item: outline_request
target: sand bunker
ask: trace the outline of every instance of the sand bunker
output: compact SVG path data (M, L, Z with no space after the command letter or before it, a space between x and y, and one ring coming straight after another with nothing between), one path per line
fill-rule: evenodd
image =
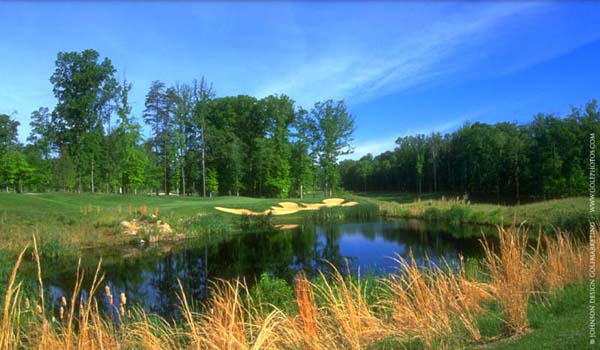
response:
M270 210L266 210L262 212L257 212L247 209L238 209L219 207L215 207L216 210L238 215L253 215L251 216L258 215L264 215L268 214Z
M274 215L285 215L292 214L298 212L302 210L302 208L292 209L283 208L279 207L271 207L271 214Z
M344 201L344 199L338 198L330 198L328 199L324 199L323 202L325 205L326 206L330 207L337 206L341 205Z
M275 225L275 227L281 230L290 230L298 228L300 226L297 224L281 224L279 225Z
M318 210L323 207L329 207L342 206L346 207L359 205L359 203L354 201L344 202L344 199L340 198L329 198L322 201L322 203L306 203L284 202L279 202L278 206L274 206L264 211L254 211L247 209L240 209L219 207L215 207L216 210L237 215L249 215L253 216L260 215L287 215L308 210Z
M283 208L288 209L302 209L302 205L301 207L298 203L292 202L279 202L278 205Z
M323 207L325 206L325 204L319 203L303 203L303 206L305 206L305 210L318 210Z

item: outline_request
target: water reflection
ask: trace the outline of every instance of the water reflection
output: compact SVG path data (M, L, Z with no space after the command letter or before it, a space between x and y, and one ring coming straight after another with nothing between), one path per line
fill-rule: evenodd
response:
M128 297L128 304L134 303L142 305L148 310L170 317L178 304L178 279L182 283L184 290L197 300L206 298L210 281L219 278L228 279L238 277L245 278L250 285L261 273L266 272L291 282L298 271L303 270L310 276L316 275L319 270L330 270L332 265L343 271L379 274L393 271L398 265L390 258L397 255L406 257L412 252L417 262L421 263L428 257L438 263L442 258L451 263L456 262L460 253L465 257L481 255L480 243L467 230L475 232L482 228L464 227L459 234L451 234L450 228L414 220L402 221L313 225L304 224L292 230L240 234L225 242L209 245L202 245L189 240L176 246L129 247L125 249L91 252L83 257L83 265L86 272L86 283L91 283L96 262L100 255L104 256L103 270L107 283L115 295L125 291ZM76 262L59 260L51 266L45 267L46 285L56 300L70 291L74 283Z

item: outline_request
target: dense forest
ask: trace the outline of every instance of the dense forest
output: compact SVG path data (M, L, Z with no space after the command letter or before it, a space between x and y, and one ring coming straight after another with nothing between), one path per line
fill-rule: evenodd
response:
M259 99L245 95L217 97L213 85L203 78L170 86L155 80L147 91L143 115L133 116L128 97L132 86L127 80L118 81L111 61L93 50L58 53L55 70L50 79L57 105L52 109L43 106L31 114L31 131L26 144L20 143L17 134L18 122L8 115L0 115L0 184L3 191L53 191L127 193L156 193L209 196L215 194L272 197L302 196L305 191L319 189L329 194L340 188L356 191L442 192L481 195L498 199L547 198L587 194L590 133L600 134L600 113L596 101L589 102L583 109L575 108L564 118L539 113L530 123L467 124L452 133L398 137L395 149L376 156L368 155L358 160L339 161L340 156L350 153L354 121L343 101L320 101L306 111L287 95L272 95ZM143 137L143 130L150 131L150 137Z
M505 122L492 125L481 123L466 124L454 132L443 135L438 133L397 138L395 149L373 157L370 153L359 160L344 160L339 165L343 186L347 189L357 191L373 191L388 190L414 192L444 192L476 195L499 201L511 200L518 201L523 198L540 199L589 194L589 174L590 145L595 145L597 155L598 145L590 141L591 134L600 135L600 113L597 102L593 99L583 109L574 107L565 118L544 114L537 114L531 122L523 125Z
M309 111L301 108L287 95L274 95L259 99L248 96L217 97L213 87L203 78L187 84L179 83L169 87L160 81L153 81L147 93L142 118L152 136L144 139L139 119L132 115L128 97L132 85L125 80L120 83L115 77L116 71L108 57L103 59L95 50L80 52L58 53L56 68L50 79L57 103L53 110L43 106L31 114L31 132L25 145L19 143L17 132L19 123L7 115L0 115L0 183L5 191L56 191L127 193L156 193L209 196L214 193L271 197L301 196L308 189L318 188L330 193L339 186L338 157L349 152L354 119L342 101L335 102L331 100L316 103Z

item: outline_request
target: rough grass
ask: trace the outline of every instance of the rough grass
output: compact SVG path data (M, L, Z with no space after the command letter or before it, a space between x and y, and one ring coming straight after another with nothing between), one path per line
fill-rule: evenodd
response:
M582 197L556 199L526 204L509 206L503 205L480 203L472 203L461 198L430 194L419 197L413 194L364 194L363 201L370 202L379 206L382 215L391 217L418 218L436 221L444 221L455 224L462 223L467 223L491 225L509 225L513 223L524 223L529 227L550 232L558 228L576 233L587 230L590 218L589 213L589 199Z
M576 349L578 350L597 349L597 346L589 344L589 305L589 290L585 284L578 284L568 286L560 290L543 302L532 304L528 315L533 331L517 339L502 340L485 347L485 349L510 350L535 349L554 350ZM600 296L600 291L596 288L596 301ZM598 317L595 322L598 324Z
M33 254L37 264L39 293L29 299L24 297L18 269L26 250L22 251L9 278L2 305L0 324L0 348L4 350L29 349L226 349L231 350L254 349L312 349L316 350L393 348L448 349L485 347L536 349L554 345L545 338L559 334L562 348L585 344L579 338L582 334L580 329L567 324L573 306L579 328L585 316L585 294L571 286L580 282L578 272L558 280L551 275L566 269L586 272L590 263L575 257L587 254L589 247L564 236L562 241L545 240L547 251L571 249L570 258L560 259L540 253L542 248L528 246L525 232L513 227L506 230L500 228L500 244L494 248L485 243L487 263L481 267L488 277L477 281L464 267L436 266L429 262L428 268L418 268L413 260L399 260L399 271L378 281L375 289L359 277L344 277L335 269L311 282L302 274L297 277L294 288L296 307L283 310L269 303L259 292L250 290L242 280L214 281L209 300L198 308L187 296L180 284L180 320L173 322L129 308L124 295L115 296L104 283L99 264L90 286L82 286L83 276L79 268L74 278L74 290L61 301L58 314L45 304L45 292L41 280L43 264L34 240ZM535 330L514 343L497 341L503 336L523 333L529 329ZM550 272L546 273L536 267L557 265ZM507 294L501 288L516 290ZM268 288L279 288L270 283Z

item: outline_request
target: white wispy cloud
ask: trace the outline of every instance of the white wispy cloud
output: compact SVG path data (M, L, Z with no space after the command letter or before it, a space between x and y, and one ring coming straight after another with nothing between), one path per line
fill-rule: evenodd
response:
M120 74L126 69L128 78L134 85L131 98L134 115L141 116L145 95L151 80L160 79L169 84L205 76L213 82L219 95L251 94L259 97L274 93L285 93L307 109L318 99L346 99L351 106L427 84L444 84L454 78L460 82L492 75L508 74L573 50L600 37L600 26L595 25L593 4L563 4L543 2L489 2L485 3L409 2L368 2L298 3L290 2L238 3L187 3L176 6L165 3L138 4L116 2L110 4L100 3L39 5L10 3L0 4L0 26L7 31L29 22L13 35L0 38L0 47L7 51L0 68L3 83L0 91L0 113L16 109L23 125L27 125L29 113L41 105L52 107L55 103L48 80L53 70L53 62L58 51L93 48L112 59ZM572 21L565 18L582 18L583 14L589 14L582 21ZM376 149L376 143L365 144L364 149ZM165 26L155 26L161 20Z
M536 4L502 3L483 6L470 7L467 12L455 11L444 11L438 16L431 16L423 8L422 21L413 21L408 27L402 24L411 13L403 15L399 9L398 23L393 32L386 32L371 36L367 34L353 40L344 38L345 45L335 45L330 49L321 47L299 62L297 57L292 57L289 69L283 76L279 75L261 85L254 93L259 96L283 92L295 97L300 104L307 105L324 98L347 99L353 103L358 103L427 82L460 69L480 54L472 50L479 43L488 39L488 35L508 16L526 10ZM461 55L460 59L455 59L457 54ZM361 25L359 19L357 25Z

